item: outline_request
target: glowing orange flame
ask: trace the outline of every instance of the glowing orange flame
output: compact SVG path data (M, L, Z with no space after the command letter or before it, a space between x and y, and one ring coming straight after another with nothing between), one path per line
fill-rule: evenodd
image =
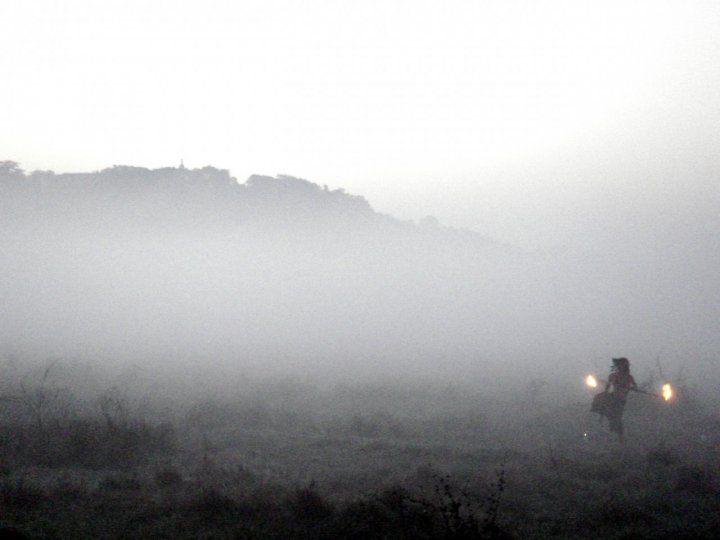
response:
M596 379L593 375L588 375L585 381L586 385L592 388L596 388L598 385L598 383Z
M662 395L663 399L667 401L671 399L673 396L673 392L672 388L670 384L664 384L662 387Z

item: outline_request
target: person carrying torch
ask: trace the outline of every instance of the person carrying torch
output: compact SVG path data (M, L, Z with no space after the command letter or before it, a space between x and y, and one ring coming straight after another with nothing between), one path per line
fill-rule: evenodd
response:
M622 357L612 359L613 364L611 368L611 372L603 392L596 395L593 401L591 410L600 414L608 418L610 430L618 434L620 442L624 442L624 430L622 420L623 415L628 393L632 390L638 391L637 385L633 377L630 372L630 364L627 358Z

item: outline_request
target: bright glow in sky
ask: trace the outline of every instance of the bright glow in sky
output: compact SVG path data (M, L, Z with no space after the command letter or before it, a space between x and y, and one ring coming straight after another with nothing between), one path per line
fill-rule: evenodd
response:
M336 0L182 1L4 0L0 6L0 104L1 108L0 159L18 160L26 170L83 171L121 164L156 167L180 164L227 168L242 181L251 174L290 174L366 196L378 210L413 219L432 213L447 224L477 228L510 240L531 241L532 232L547 215L532 212L530 200L543 202L547 214L575 200L565 184L582 173L580 184L609 176L602 157L615 161L640 137L646 142L625 164L634 171L658 149L717 131L718 111L720 12L716 3L647 1L525 1Z

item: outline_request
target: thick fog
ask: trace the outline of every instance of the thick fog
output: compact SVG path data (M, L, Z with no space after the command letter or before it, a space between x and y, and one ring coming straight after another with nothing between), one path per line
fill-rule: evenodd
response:
M610 224L608 238L599 233L582 246L532 253L472 231L448 228L430 217L413 223L377 213L366 199L290 177L252 177L243 184L221 169L115 167L91 174L23 173L16 164L5 162L0 172L0 273L0 345L2 353L40 357L74 357L120 365L131 364L183 373L260 374L362 379L385 377L465 380L517 375L524 380L561 367L571 377L589 367L605 368L609 356L624 355L650 364L660 356L667 366L686 367L692 375L708 374L720 343L720 246L718 240L717 193L705 200L706 209L699 217L690 206L658 228L630 226L626 243L616 241L623 224Z
M261 1L0 1L1 126L0 133L0 538L241 538L282 539L715 538L720 524L720 104L720 2L606 2L265 0Z

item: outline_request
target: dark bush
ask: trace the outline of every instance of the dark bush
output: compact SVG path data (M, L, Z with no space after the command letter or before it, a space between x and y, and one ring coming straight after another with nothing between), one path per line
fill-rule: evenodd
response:
M199 516L204 519L211 519L226 518L234 515L238 507L237 503L231 498L216 489L212 488L203 491L196 500L192 502L190 509Z
M710 471L705 470L698 466L684 466L679 469L675 487L679 491L684 491L699 495L706 495L714 492L713 480Z
M109 475L111 476L106 476L98 483L98 488L102 490L113 491L138 491L142 488L142 484L137 477L133 476Z
M163 488L176 487L182 484L182 476L176 469L172 468L166 468L161 470L156 473L154 478L155 482L159 487Z
M334 510L333 506L320 495L312 483L307 487L298 489L289 500L289 504L293 518L306 522L316 522L326 520L333 514Z
M339 538L350 540L369 540L385 538L398 538L401 532L401 523L396 514L379 500L373 500L362 499L351 503L339 512L336 522L336 532Z
M46 496L39 488L26 484L21 481L16 482L5 482L0 487L0 499L3 507L26 511L37 508L45 502Z
M681 459L678 453L673 449L663 445L654 448L648 451L646 457L648 463L656 465L669 466L679 463Z
M22 533L17 529L13 527L0 526L0 540L28 540L28 537Z
M631 525L639 523L647 522L651 520L649 513L632 502L626 500L622 496L618 496L604 502L601 506L597 514L598 519L602 524L625 525Z
M161 452L167 454L176 448L174 428L166 424L155 426L141 420L113 426L109 426L98 418L74 419L63 422L56 422L40 430L31 425L8 425L0 427L0 438L6 442L0 446L0 456L7 463L18 465L34 465L55 467L68 466L80 466L93 469L110 468L124 468L140 464L152 455Z

